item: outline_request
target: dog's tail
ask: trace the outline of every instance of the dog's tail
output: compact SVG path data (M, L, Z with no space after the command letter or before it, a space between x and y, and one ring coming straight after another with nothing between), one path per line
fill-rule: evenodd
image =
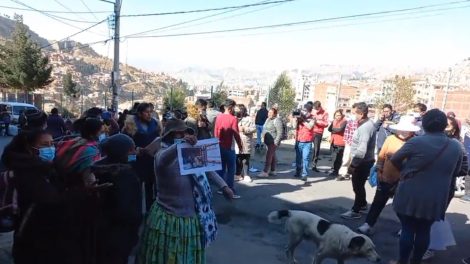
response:
M276 211L272 211L272 212L268 214L268 222L276 224L281 224L283 219L291 216L291 212L288 210L278 210Z

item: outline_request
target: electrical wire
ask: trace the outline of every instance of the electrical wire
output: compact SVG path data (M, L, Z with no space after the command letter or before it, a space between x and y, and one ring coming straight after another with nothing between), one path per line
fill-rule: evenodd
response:
M464 1L459 1L442 4L429 5L410 8L401 9L389 10L351 15L318 19L278 24L268 25L249 27L229 29L216 30L212 31L192 32L172 34L156 35L134 36L137 34L132 34L124 37L131 38L151 38L174 37L183 36L202 35L219 33L234 32L243 31L264 29L271 28L288 27L293 26L311 24L315 23L328 22L339 21L347 19L368 17L397 13L401 13L409 11L413 11L431 8L441 6L446 6L470 2L470 0ZM465 8L469 6L467 6L456 7L459 8Z
M53 19L68 26L73 27L77 29L82 29L74 25L68 23L62 20L64 20L73 22L86 23L96 23L96 21L93 22L89 21L76 20L63 17L47 13L43 12L42 11L28 5L18 0L9 0L11 1L18 4L26 7L30 9L32 10L30 11L35 11L40 13Z
M209 24L211 23L229 19L236 17L242 16L261 11L279 6L284 4L286 3L279 3L273 5L252 10L241 13L228 16L210 20L199 23L183 26L168 28L165 30L157 30L160 32L164 32L170 30L176 30L180 29L189 28L201 25Z
M56 14L85 14L96 13L94 14L103 13L110 13L110 11L68 11L50 10L34 10L29 8L25 8L6 6L0 5L0 8L4 8L8 9L24 11L29 11L49 13Z
M75 46L70 48L62 49L68 51L78 50L89 47L93 45L100 44L100 43L105 44L106 44L111 40L113 39L109 38L107 39L101 40L93 42L83 44L78 42L75 43L79 44Z
M42 47L40 48L43 49L49 47L59 42L64 41L70 38L82 33L91 29L92 28L97 26L106 21L108 20L106 19L103 20L87 28L81 30L60 40L56 41L53 42L49 44Z
M238 10L242 9L245 7L241 7L239 8L233 9L221 12L214 14L204 16L194 19L192 19L184 21L169 25L153 29L140 32L127 35L126 35L122 37L127 37L140 35L149 33L178 26L183 25L202 20L213 17L219 16L228 13L234 12ZM257 3L263 3L270 2L267 0L263 1Z
M90 13L91 14L92 14L95 19L98 20L99 20L95 13L96 12L93 12L85 2L84 0L80 0L81 2Z
M50 18L68 26L81 30L84 30L81 28L76 26L62 20L61 21L61 17L60 17L50 14L43 12L40 10L34 8L18 0L9 0L17 4L21 5L30 9L38 12ZM90 31L91 33L102 36L101 35L92 31ZM98 22L93 22L96 23Z
M279 0L277 1L273 1L258 3L250 4L235 6L230 6L217 8L203 9L192 10L182 11L167 12L157 13L135 14L123 15L120 17L134 17L155 16L160 16L169 15L184 14L197 13L206 12L217 11L233 9L245 8L257 6L275 4L296 1L294 0Z

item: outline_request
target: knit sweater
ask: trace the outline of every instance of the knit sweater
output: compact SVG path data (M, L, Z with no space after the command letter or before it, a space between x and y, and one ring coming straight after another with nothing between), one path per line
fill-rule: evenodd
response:
M391 163L390 159L406 142L395 135L391 135L386 139L382 148L378 156L377 163L377 168L379 172L378 175L379 181L393 184L398 182L400 178L400 171Z

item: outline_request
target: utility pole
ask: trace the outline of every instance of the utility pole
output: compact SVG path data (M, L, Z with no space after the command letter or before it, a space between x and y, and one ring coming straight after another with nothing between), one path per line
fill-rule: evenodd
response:
M211 100L213 97L213 85L211 85L211 92L210 90L211 96Z
M120 20L121 0L115 0L114 7L114 53L113 68L113 72L112 97L112 104L111 108L117 113L118 112L119 94L120 86L119 88L120 82L120 68L119 70L120 65L119 61L120 35Z
M442 111L445 111L446 104L448 92L450 87L451 76L452 72L452 68L449 68L448 71L448 78L446 87L444 91L444 94L442 107Z
M336 96L335 109L334 111L336 111L336 108L338 108L338 104L340 96L342 83L342 79L343 77L341 73L340 75L340 79L338 87Z
M131 96L131 100L132 104L131 104L133 107L134 103L134 87L132 90Z

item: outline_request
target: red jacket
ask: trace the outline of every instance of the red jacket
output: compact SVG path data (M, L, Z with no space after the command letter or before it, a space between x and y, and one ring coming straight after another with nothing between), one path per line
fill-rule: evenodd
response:
M313 116L316 120L316 122L313 130L314 134L318 134L322 135L324 131L325 128L328 127L329 123L328 118L328 114L321 106L319 110L313 110L312 113Z
M297 121L295 122L297 126L296 135L296 140L299 142L312 142L314 137L313 126L313 121L312 119L308 119L311 121L307 122L305 121L297 124Z
M335 120L331 123L331 124L328 129L331 133L331 137L330 142L335 146L345 146L345 143L344 134L347 123L347 122L344 118L339 121Z

